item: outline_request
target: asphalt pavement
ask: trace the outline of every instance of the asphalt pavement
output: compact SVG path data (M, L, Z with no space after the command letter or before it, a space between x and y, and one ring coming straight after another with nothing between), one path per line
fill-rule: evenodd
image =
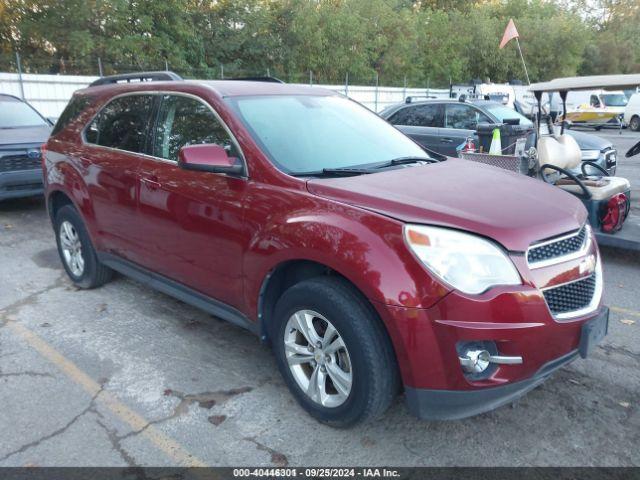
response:
M640 255L604 249L605 301L611 308L610 333L590 358L573 362L515 404L470 419L446 422L421 422L409 415L400 397L381 420L348 430L336 430L316 423L295 402L281 380L270 351L251 334L121 276L100 289L85 291L74 288L61 268L51 228L40 198L0 202L0 432L0 466L90 466L247 465L262 466L311 465L468 466L573 465L640 466L640 289ZM640 158L626 159L620 155L618 174L629 177L634 185L635 208L640 197ZM640 139L638 133L599 132L623 151Z

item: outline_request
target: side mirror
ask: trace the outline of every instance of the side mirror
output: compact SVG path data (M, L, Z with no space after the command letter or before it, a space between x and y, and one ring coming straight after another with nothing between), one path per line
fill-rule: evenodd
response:
M228 156L227 152L222 146L214 144L197 144L186 146L181 148L178 155L178 166L186 170L201 171L215 173L222 173L234 175L238 175L243 173L244 169L242 164L238 158Z

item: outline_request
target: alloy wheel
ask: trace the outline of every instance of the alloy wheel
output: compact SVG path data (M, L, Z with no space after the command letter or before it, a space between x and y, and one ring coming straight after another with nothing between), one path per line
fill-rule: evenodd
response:
M85 264L83 255L81 242L77 231L75 228L69 221L66 220L61 223L59 230L59 239L64 260L71 273L76 277L81 277L84 271Z
M312 310L300 310L291 315L285 328L284 335L284 350L287 362L291 372L298 385L307 396L316 403L329 408L334 408L343 404L347 399L351 391L353 380L352 363L346 346L340 334L331 322L322 315Z

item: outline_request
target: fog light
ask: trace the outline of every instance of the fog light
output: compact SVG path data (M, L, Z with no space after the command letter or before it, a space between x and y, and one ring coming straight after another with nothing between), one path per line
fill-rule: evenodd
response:
M464 357L459 358L463 370L468 373L480 373L484 371L489 367L491 356L490 351L478 349L472 350L470 349L465 352Z

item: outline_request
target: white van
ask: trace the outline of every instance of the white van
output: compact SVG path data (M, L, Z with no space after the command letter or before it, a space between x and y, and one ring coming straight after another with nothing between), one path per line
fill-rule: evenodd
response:
M624 117L624 122L631 130L636 131L640 131L640 93L636 93L631 96L625 108Z

